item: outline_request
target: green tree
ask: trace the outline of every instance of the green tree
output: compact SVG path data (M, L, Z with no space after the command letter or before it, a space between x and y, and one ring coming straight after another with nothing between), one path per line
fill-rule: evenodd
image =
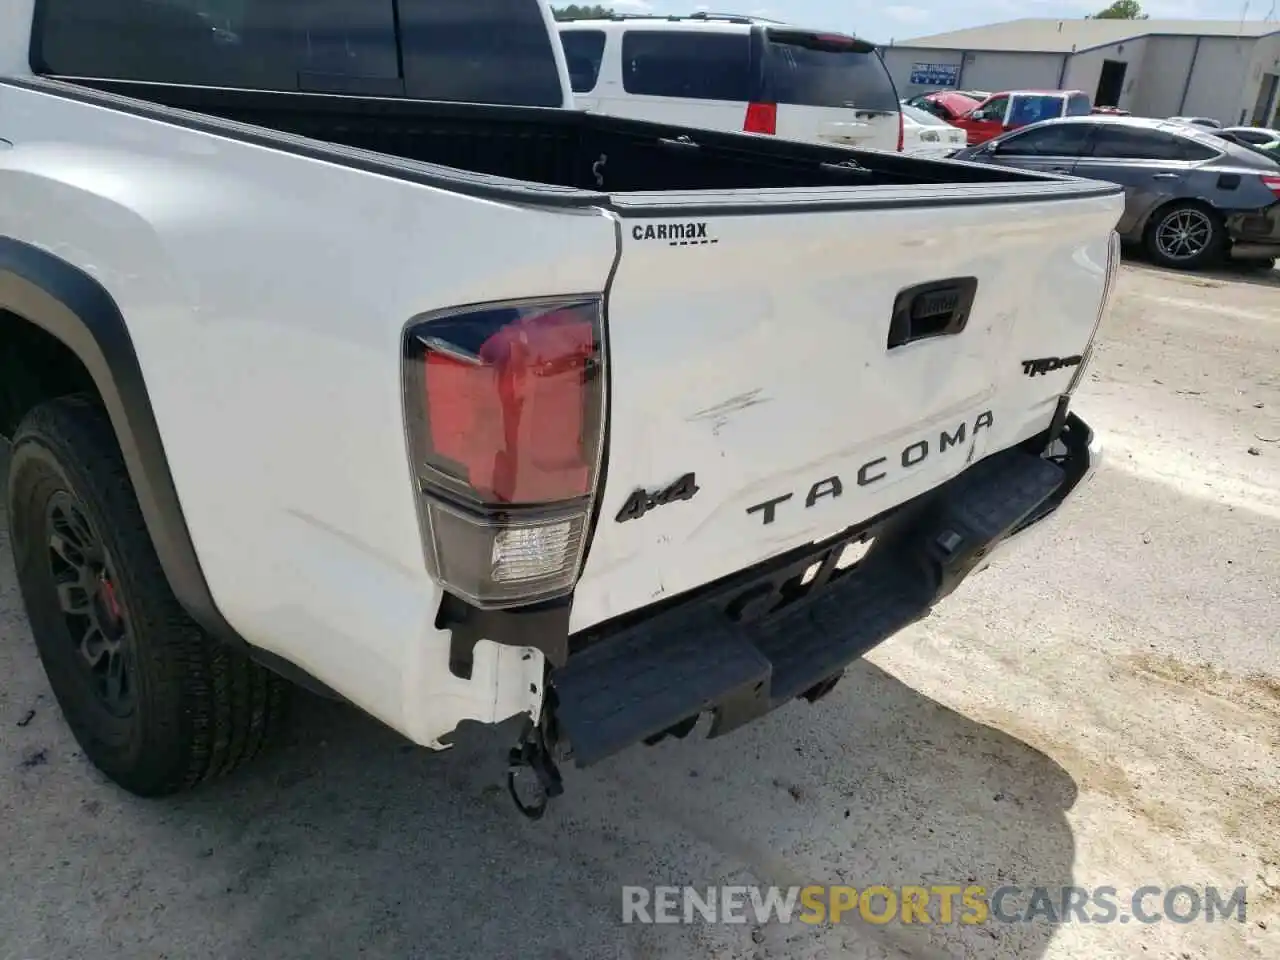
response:
M1148 20L1148 15L1144 13L1138 0L1116 0L1110 6L1086 19Z
M556 19L562 21L582 19L596 19L607 18L615 14L615 10L599 5L586 5L570 4L563 7L552 7Z

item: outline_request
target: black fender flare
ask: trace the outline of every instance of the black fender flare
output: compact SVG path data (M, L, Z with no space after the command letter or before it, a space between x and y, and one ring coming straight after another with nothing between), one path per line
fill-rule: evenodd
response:
M83 270L40 248L12 238L0 237L0 307L45 331L66 346L84 365L103 400L158 559L174 594L191 617L216 639L245 648L246 644L220 613L203 573L184 516L134 346L122 314L107 289Z

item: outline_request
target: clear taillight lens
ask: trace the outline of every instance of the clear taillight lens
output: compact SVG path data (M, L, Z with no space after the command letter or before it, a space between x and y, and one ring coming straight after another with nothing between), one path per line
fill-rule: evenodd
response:
M445 588L479 607L499 607L530 603L563 595L572 589L579 575L599 473L605 405L601 303L596 297L482 305L420 319L410 326L406 347L405 405L411 452L419 488L430 571Z

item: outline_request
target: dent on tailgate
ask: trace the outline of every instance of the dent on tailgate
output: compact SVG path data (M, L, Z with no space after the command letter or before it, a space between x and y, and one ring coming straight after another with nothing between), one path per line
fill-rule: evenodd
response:
M1109 195L1052 202L695 216L623 217L623 253L609 293L610 429L608 464L599 517L572 615L575 630L711 582L802 544L825 538L937 486L974 462L1046 426L1071 371L1029 378L1021 365L1028 359L1081 353L1097 318L1117 200Z

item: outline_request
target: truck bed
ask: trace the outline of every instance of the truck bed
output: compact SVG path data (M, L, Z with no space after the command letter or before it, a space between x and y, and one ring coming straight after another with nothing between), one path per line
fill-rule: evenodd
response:
M601 291L608 317L609 385L607 468L597 494L600 516L573 600L571 632L585 630L852 528L946 483L968 466L1045 431L1078 367L1032 378L1023 371L1029 359L1084 357L1104 305L1114 226L1123 201L1119 187L1084 180L735 134L690 130L564 110L468 106L367 97L184 87L39 79L6 81L91 106L89 111L46 103L41 115L50 141L75 124L96 150L74 164L100 181L118 153L136 170L144 158L177 183L156 195L154 217L186 236L182 210L166 196L233 196L244 205L246 249L284 249L309 308L292 311L306 332L324 315L339 329L369 308L360 290L395 288L401 299L383 310L400 336L405 318L452 306L570 290ZM688 474L707 492L631 524L620 519L629 497L663 489ZM286 270L264 273L255 261L208 282L211 288L252 289L276 302ZM299 239L337 225L343 238L314 249ZM218 228L215 261L232 258L226 227ZM563 210L610 210L612 217L562 217ZM334 284L320 300L310 288L328 271ZM363 267L355 263L362 245L379 253ZM390 211L405 212L405 223L389 231ZM350 495L369 503L367 478ZM366 411L359 430L389 413Z
M1042 514L1057 478L1039 459L1087 362L1115 275L1123 194L1117 185L748 136L690 131L566 111L451 106L374 98L101 83L21 75L0 78L0 234L11 251L0 292L81 357L50 388L79 391L86 372L100 389L161 566L182 603L207 629L313 678L421 744L436 746L465 719L488 723L543 711L548 679L530 647L575 669L550 677L576 733L600 719L594 755L747 692L753 711L827 682L849 658L920 614L1001 536ZM489 438L466 453L480 474L501 457L493 410L523 425L525 413L463 387L420 390L421 354L450 341L410 336L434 321L480 319L516 333L507 313L562 306L530 316L585 331L561 313L591 313L590 339L573 340L582 402L557 389L528 412L577 486L483 501L484 517L547 520L543 544L511 537L508 547L574 563L571 601L536 604L512 592L459 611L437 573L436 518L457 504L427 497L420 450L432 412L467 407ZM679 671L647 642L690 636L703 605L724 595L731 612ZM615 642L642 647L635 662L662 682L641 684L619 669ZM600 689L645 708L605 730ZM481 539L445 559L481 573L494 554ZM472 431L460 415L441 436ZM939 577L918 575L926 551Z
M983 184L1045 181L1046 177L1027 172L753 136L687 129L569 110L459 104L341 95L203 88L84 79L77 84L165 106L357 149L509 179L566 188L610 193L929 184Z

